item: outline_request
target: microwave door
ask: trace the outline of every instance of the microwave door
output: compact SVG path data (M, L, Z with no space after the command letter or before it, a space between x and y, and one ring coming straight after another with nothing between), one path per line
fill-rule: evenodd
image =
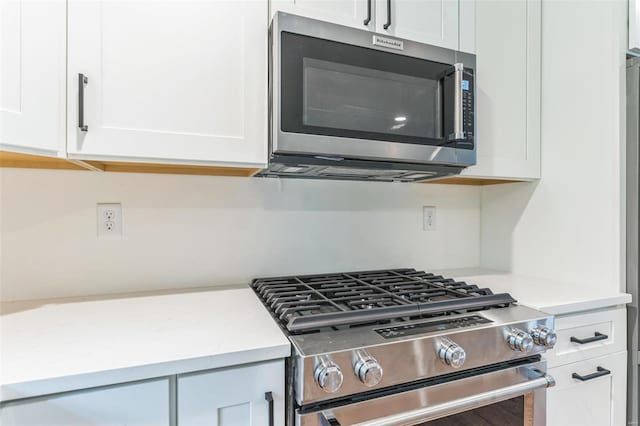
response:
M436 162L453 164L457 162L455 150L457 141L451 139L453 114L454 86L447 82L458 78L452 65L294 33L281 32L278 59L279 78L277 135L273 148L276 153L346 157L377 160L381 159L418 163Z

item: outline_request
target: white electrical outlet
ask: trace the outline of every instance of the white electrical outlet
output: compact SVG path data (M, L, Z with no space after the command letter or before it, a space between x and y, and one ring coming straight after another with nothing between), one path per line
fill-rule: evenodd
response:
M120 203L97 203L97 233L98 237L118 237L122 236L122 208Z
M436 206L423 206L423 231L436 231Z

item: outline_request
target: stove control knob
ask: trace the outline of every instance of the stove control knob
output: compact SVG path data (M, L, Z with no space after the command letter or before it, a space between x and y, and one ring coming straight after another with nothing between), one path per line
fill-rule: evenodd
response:
M466 352L462 347L455 343L449 340L443 340L440 345L438 352L440 359L447 365L452 367L456 369L461 367L464 363L466 359Z
M509 333L507 337L507 342L510 347L515 351L519 351L524 353L528 353L533 349L534 343L533 339L531 335L519 329L513 328Z
M372 387L378 384L382 380L383 374L383 370L377 360L370 355L362 351L358 351L356 354L356 359L354 365L354 373L363 384L368 387Z
M546 327L538 327L533 329L532 329L530 333L535 344L551 348L555 345L557 341L557 337L556 333L552 330Z
M343 375L339 366L329 359L324 358L320 360L314 371L315 380L319 387L328 393L336 393L340 388L343 381Z

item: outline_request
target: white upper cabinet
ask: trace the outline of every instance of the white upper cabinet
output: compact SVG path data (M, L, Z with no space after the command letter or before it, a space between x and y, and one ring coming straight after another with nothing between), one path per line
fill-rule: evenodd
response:
M463 52L471 53L475 53L475 26L476 22L475 5L478 0L459 0L459 30L458 34L459 40L459 45L458 49Z
M64 156L65 140L66 20L66 2L62 0L0 0L0 149L5 150L53 156Z
M90 1L68 0L68 152L70 158L115 160L185 164L216 164L260 167L266 163L267 139L267 42L268 2L255 0L113 1ZM80 84L79 75L86 76L86 84ZM79 128L81 124L87 125L85 132Z
M458 0L304 0L271 0L271 7L272 16L277 10L361 29L367 29L392 36L453 49L458 49ZM386 25L390 17L390 25Z
M458 49L458 37L459 9L458 0L375 0L376 6L376 32L438 46L453 49Z
M640 0L629 0L629 17L628 21L629 25L628 33L629 39L629 50L633 50L637 53L640 53Z
M373 4L374 0L271 0L271 15L278 11L281 11L325 21L362 29L375 29L375 8Z
M475 5L475 39L461 38L461 45L468 50L474 49L477 56L476 83L476 121L477 165L464 170L463 175L472 177L514 179L535 179L540 177L540 110L541 88L541 0L476 0ZM468 10L461 15L469 15Z

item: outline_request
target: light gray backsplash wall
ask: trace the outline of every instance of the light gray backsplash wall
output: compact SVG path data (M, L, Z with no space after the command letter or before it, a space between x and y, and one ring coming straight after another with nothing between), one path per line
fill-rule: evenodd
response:
M0 297L2 301L198 287L247 283L251 277L401 267L428 269L474 267L480 264L480 188L467 186L354 182L277 180L192 176L11 169L0 169ZM123 238L99 239L96 235L96 204L100 202L121 202L123 209ZM436 231L422 230L422 206L437 206Z

